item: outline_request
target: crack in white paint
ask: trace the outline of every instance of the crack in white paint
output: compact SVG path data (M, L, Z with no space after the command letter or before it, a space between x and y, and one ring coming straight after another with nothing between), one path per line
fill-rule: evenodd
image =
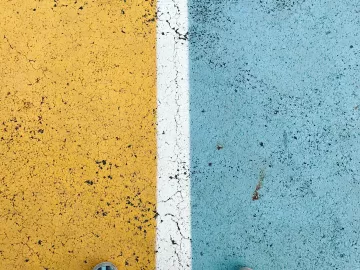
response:
M188 19L187 0L158 0L157 23L157 98L158 102L157 119L158 166L157 205L157 242L156 265L158 270L179 269L191 269L191 225L190 218L191 214L190 203L190 142L189 109L188 48Z

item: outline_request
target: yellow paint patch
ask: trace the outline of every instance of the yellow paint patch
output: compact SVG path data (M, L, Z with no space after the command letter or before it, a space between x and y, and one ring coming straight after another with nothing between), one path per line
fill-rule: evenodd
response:
M155 114L156 103L155 88L156 65L155 54L156 30L154 1L107 0L79 1L75 0L33 1L0 1L0 174L0 269L89 269L100 261L109 260L115 262L120 269L153 269L155 265L155 247L156 161Z

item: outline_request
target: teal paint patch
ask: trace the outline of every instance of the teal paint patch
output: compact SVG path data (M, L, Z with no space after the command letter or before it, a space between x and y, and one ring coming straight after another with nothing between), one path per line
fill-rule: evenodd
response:
M189 0L190 26L190 68L191 154L192 241L193 269L234 269L246 265L256 269L360 269L360 260L358 256L360 223L359 172L360 155L359 96L359 69L358 64L360 23L356 4L349 1L274 1L229 1Z

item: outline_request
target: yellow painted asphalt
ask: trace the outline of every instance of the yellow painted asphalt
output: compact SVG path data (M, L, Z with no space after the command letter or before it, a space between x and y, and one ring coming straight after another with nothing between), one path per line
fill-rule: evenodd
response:
M93 1L59 0L49 1L0 1L0 240L0 269L21 269L76 270L89 269L100 261L109 260L117 264L120 269L155 269L156 148L155 116L156 102L156 57L155 53L156 33L155 11L156 5L155 1L105 0Z

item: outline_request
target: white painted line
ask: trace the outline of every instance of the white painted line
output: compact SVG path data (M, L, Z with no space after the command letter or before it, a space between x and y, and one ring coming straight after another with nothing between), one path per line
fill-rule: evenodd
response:
M157 147L158 151L157 184L157 242L156 246L157 250L156 259L157 270L182 269L191 269L191 234L190 183L190 139L189 110L188 31L188 19L187 0L158 0L157 43L157 100L158 104L157 115Z

